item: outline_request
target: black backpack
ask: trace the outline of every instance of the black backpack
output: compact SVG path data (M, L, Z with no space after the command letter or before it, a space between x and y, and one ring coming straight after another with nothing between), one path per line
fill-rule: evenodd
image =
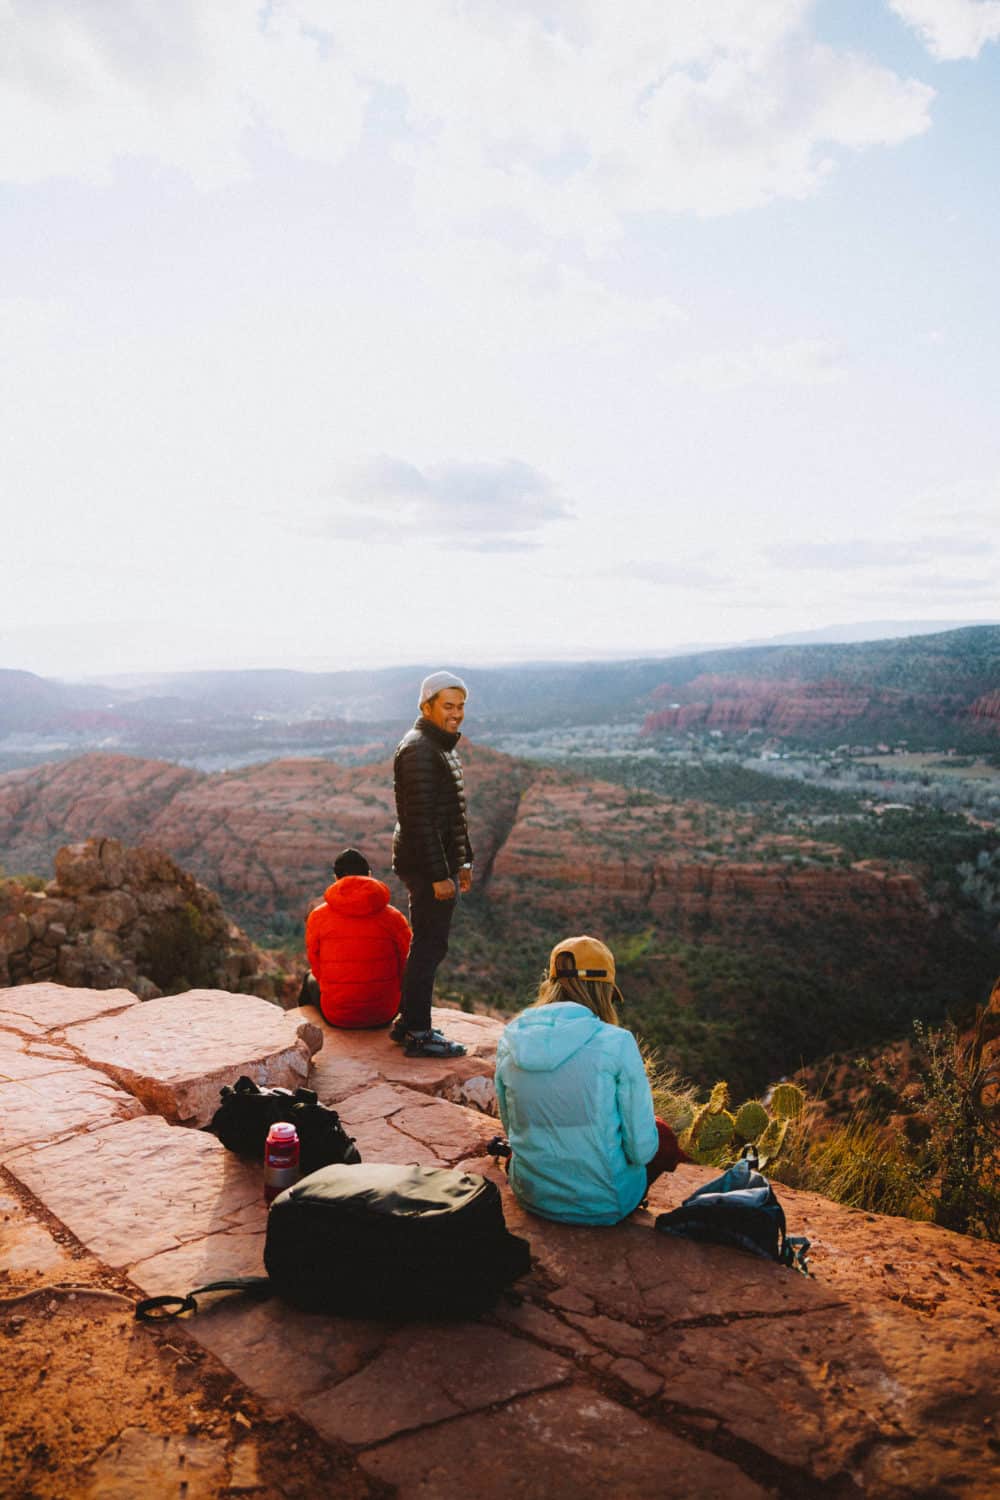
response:
M719 1177L699 1188L676 1209L658 1216L654 1224L657 1231L689 1238L732 1246L808 1273L807 1253L810 1242L803 1236L788 1236L786 1228L785 1214L769 1182L756 1168L756 1157L746 1156Z
M272 1124L283 1121L294 1124L299 1135L301 1172L305 1176L327 1165L360 1163L361 1157L353 1138L347 1134L336 1111L320 1103L314 1091L300 1087L293 1092L282 1087L260 1088L247 1076L241 1076L233 1087L225 1086L220 1092L222 1101L208 1127L228 1149L239 1155L262 1161L268 1132Z
M237 1288L261 1297L276 1295L306 1310L369 1318L408 1319L471 1317L491 1307L506 1287L530 1270L529 1242L507 1231L498 1186L480 1175L455 1169L372 1164L325 1167L277 1195L268 1214L264 1261L268 1276L215 1282L194 1289L187 1297L159 1296L138 1303L138 1318L172 1317L197 1308L196 1294Z

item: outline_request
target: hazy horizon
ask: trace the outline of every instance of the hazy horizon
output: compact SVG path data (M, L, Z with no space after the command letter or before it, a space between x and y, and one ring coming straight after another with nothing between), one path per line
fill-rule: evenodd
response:
M939 621L881 621L859 622L763 638L728 641L683 642L659 648L640 647L602 652L568 647L548 655L540 650L520 656L453 653L448 663L468 669L648 660L764 646L812 644L859 644L1000 624L1000 619ZM225 672L284 671L316 674L359 671L422 670L430 658L411 655L370 661L313 659L219 663L205 660L143 669L118 669L108 672L34 672L37 676L71 684L137 686L166 677ZM0 670L35 670L0 659Z
M0 607L0 664L62 678L250 666L319 670L420 660L469 662L620 658L772 639L856 621L982 622L1000 603L1000 349L998 150L1000 6L993 0L672 0L623 8L604 0L417 0L403 8L389 0L219 0L210 7L52 0L0 13L0 312L5 570Z

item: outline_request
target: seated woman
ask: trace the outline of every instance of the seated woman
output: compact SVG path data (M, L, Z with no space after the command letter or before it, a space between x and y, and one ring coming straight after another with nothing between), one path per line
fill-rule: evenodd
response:
M535 1004L508 1023L497 1045L496 1085L500 1114L512 1151L508 1180L522 1205L545 1218L580 1224L615 1224L639 1207L654 1179L690 1159L680 1149L672 1129L654 1116L651 1090L634 1036L620 1025L614 1002L622 998L616 986L614 957L603 943L587 935L567 939L554 948Z
M334 863L334 882L326 889L324 901L309 914L306 926L306 949L311 971L319 983L321 1013L331 1025L346 1028L366 1028L387 1025L398 1011L402 977L412 936L408 922L399 910L389 904L390 890L382 881L372 878L369 863L356 849L343 850Z

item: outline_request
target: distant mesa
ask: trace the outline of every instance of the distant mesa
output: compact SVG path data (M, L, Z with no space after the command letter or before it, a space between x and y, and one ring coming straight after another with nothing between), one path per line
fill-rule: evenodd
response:
M992 737L998 722L995 701L1000 673L1000 625L981 625L920 635L842 643L757 644L619 660L543 662L464 669L474 684L475 728L485 737L507 731L630 721L675 711L678 717L647 721L650 731L715 727L737 734L762 718L773 731L821 738L853 722L879 721L883 734L923 725ZM388 752L414 712L413 692L426 664L337 672L219 671L172 674L103 686L66 684L0 668L0 754L8 767L92 748L111 748L147 757L164 753L210 768L271 754L333 752L341 761Z

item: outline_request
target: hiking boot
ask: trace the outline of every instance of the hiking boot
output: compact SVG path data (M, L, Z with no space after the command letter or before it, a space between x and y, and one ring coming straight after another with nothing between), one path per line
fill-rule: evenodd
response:
M402 1039L405 1044L404 1050L407 1057L455 1058L466 1055L465 1045L447 1039L437 1028L423 1031L407 1031Z
M409 1034L405 1023L401 1016L397 1016L394 1020L389 1031L389 1036L392 1041L398 1044L402 1044L406 1041Z

